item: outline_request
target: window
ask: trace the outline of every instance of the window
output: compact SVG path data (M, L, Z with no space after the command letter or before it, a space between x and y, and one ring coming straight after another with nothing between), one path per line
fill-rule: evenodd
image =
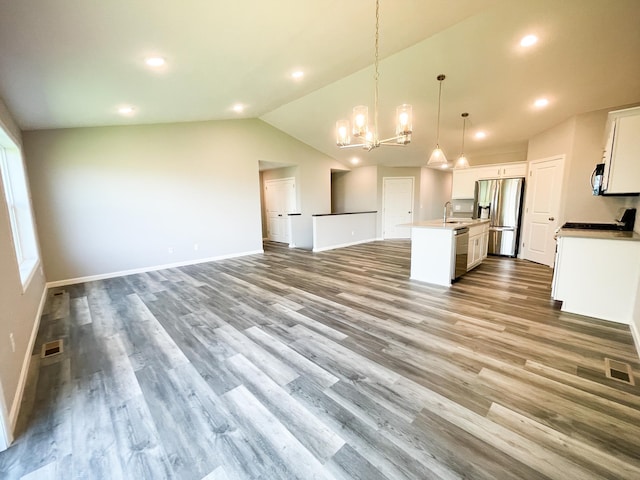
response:
M5 195L8 213L19 272L23 290L26 289L39 263L39 257L31 205L25 171L20 150L4 131L0 130L0 170L3 188Z

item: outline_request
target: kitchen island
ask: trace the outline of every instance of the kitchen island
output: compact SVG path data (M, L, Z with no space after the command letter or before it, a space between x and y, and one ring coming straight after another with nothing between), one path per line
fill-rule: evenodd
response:
M561 228L557 234L557 248L551 297L562 302L563 311L631 325L640 278L640 235L634 232L569 229Z
M425 221L408 224L411 229L411 279L449 287L453 279L457 278L456 271L465 273L469 268L477 266L486 255L486 241L482 241L488 233L489 219L463 220L450 219L446 221L440 220ZM456 252L456 245L457 233L465 229L477 230L478 234L471 234L463 252ZM470 252L473 261L468 261ZM458 264L458 269L456 269L456 260Z

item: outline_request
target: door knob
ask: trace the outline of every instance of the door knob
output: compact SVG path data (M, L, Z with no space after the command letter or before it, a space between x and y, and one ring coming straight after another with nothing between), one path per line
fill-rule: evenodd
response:
M553 221L556 219L553 217L549 217L548 219L549 221Z

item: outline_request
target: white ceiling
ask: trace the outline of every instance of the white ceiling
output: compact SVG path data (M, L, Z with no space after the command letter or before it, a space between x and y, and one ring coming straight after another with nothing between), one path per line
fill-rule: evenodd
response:
M435 143L438 73L448 75L443 85L441 145L451 160L460 152L462 111L470 112L466 152L473 164L473 154L522 149L528 138L578 113L640 102L640 0L381 0L380 135L393 134L392 116L398 103L414 105L413 142L405 148L381 148L371 152L337 149L334 138L335 120L348 117L354 104L373 104L374 0L263 0L154 2L150 1L0 0L0 93L22 129L36 129L257 117L346 164L355 153L366 164L423 165ZM168 65L155 72L143 63L149 55L165 56ZM535 32L541 41L527 51L518 45L521 36ZM132 117L119 116L116 109L125 103L136 107ZM532 101L545 95L551 102L545 110L533 109ZM295 69L305 70L304 80L295 82L288 76ZM483 141L472 140L476 129L486 130L489 136ZM230 109L235 102L247 105L241 116Z

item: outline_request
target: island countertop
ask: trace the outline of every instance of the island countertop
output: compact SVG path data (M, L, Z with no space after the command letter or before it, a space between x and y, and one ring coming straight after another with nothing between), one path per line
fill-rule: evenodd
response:
M416 222L402 225L413 228L440 229L449 230L456 230L461 228L465 228L486 223L489 223L490 219L469 219L465 220L459 219L448 219L445 223L441 218L436 220L432 220Z

